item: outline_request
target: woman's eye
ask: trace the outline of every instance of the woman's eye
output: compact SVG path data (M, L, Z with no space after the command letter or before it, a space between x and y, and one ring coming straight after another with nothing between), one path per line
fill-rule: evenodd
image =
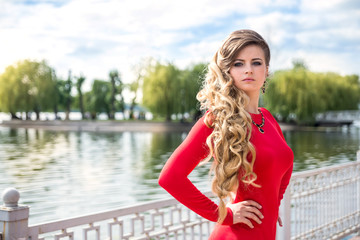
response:
M260 62L256 62L258 61L252 63L257 66L259 66L263 64Z
M238 62L233 65L236 67L238 67L244 65L240 62Z

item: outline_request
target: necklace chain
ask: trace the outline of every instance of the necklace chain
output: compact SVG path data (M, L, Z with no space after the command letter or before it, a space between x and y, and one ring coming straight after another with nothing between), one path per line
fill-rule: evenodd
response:
M258 110L260 113L262 117L262 121L261 124L258 124L253 121L255 120L252 120L252 123L258 128L261 133L264 133L263 127L265 123L265 119L261 110L259 108Z

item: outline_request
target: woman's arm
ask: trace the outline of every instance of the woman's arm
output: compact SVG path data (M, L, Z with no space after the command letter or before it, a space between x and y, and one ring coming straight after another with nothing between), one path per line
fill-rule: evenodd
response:
M291 164L291 165L284 175L281 181L279 192L278 201L278 205L280 206L281 201L283 198L283 196L290 181L293 169L293 164Z
M213 130L207 127L204 122L204 117L202 117L193 127L184 141L174 152L168 160L163 168L159 178L159 185L161 186L180 202L190 209L208 220L216 222L218 219L218 206L211 200L200 192L192 183L188 178L188 176L199 163L202 160L207 157L209 150L206 144L206 140ZM233 221L232 210L228 208L228 214L223 223L225 225L232 225Z

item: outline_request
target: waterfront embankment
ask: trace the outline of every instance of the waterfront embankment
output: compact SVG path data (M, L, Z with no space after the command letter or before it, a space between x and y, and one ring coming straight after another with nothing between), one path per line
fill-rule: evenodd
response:
M0 126L14 128L28 128L41 129L55 131L77 131L100 132L123 132L127 131L136 132L160 132L164 131L181 132L186 132L190 130L194 123L167 122L134 121L38 121L12 120L10 121L3 121Z
M41 129L53 131L77 131L100 132L123 132L127 131L134 132L188 132L195 122L163 122L141 121L90 121L72 120L68 121L60 120L40 121L26 120L9 120L1 122L0 126L12 128L28 128ZM278 123L283 131L294 131L298 130L301 131L326 130L332 129L334 130L338 127L321 127L301 126L285 123Z

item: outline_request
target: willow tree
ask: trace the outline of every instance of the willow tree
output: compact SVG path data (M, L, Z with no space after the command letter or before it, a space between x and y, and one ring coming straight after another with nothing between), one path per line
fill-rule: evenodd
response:
M8 66L5 71L0 77L0 107L2 111L10 113L12 118L17 118L16 112L23 108L23 103L21 97L24 91L20 92L21 84L21 77L18 77L19 73L16 68L16 66Z
M137 104L139 92L139 90L141 87L145 72L144 66L144 61L134 66L133 67L133 71L136 77L135 77L134 81L128 84L127 85L128 88L130 92L131 99L130 108L129 119L133 119L135 118L134 114L134 110Z
M122 94L124 87L124 85L121 79L119 72L116 70L112 70L109 74L111 86L111 96L110 105L111 109L109 117L109 119L115 119L115 114L118 108L122 113L124 110L124 98ZM119 100L117 103L117 99Z
M180 81L180 70L174 65L170 63L164 64L156 61L154 62L150 62L146 68L143 80L143 105L149 109L153 114L160 116L165 117L167 121L171 121L172 114L180 113L180 107L179 100L181 96Z
M316 114L326 111L358 109L358 105L360 101L360 86L359 77L355 75L345 76L335 73L315 73L310 71L305 67L294 64L294 68L290 70L284 70L275 72L269 83L268 89L264 96L265 104L272 112L286 121L294 120L298 123L303 124L314 124Z
M181 83L181 88L180 92L181 96L179 100L179 103L181 107L181 114L187 113L191 113L196 116L199 112L199 108L198 103L196 96L202 84L203 79L204 80L207 69L207 63L199 63L190 66L182 72Z
M28 113L32 111L36 113L36 118L40 119L40 112L49 110L53 108L55 99L52 97L55 93L56 79L53 69L44 61L36 62L38 61L24 60L16 63L15 65L9 66L1 76L0 81L1 90L0 91L0 100L3 110L10 113L14 118L16 112L21 111L26 112L27 119L29 117Z
M79 77L76 77L76 87L78 94L79 107L81 114L82 119L86 118L85 117L84 105L82 87L83 84L86 79L84 75L83 77L82 73Z
M105 112L110 120L111 112L111 85L112 84L107 81L95 79L93 82L92 88L90 92L85 93L85 97L87 105L86 106L86 110L91 113L91 115L92 119L96 119L97 114Z

